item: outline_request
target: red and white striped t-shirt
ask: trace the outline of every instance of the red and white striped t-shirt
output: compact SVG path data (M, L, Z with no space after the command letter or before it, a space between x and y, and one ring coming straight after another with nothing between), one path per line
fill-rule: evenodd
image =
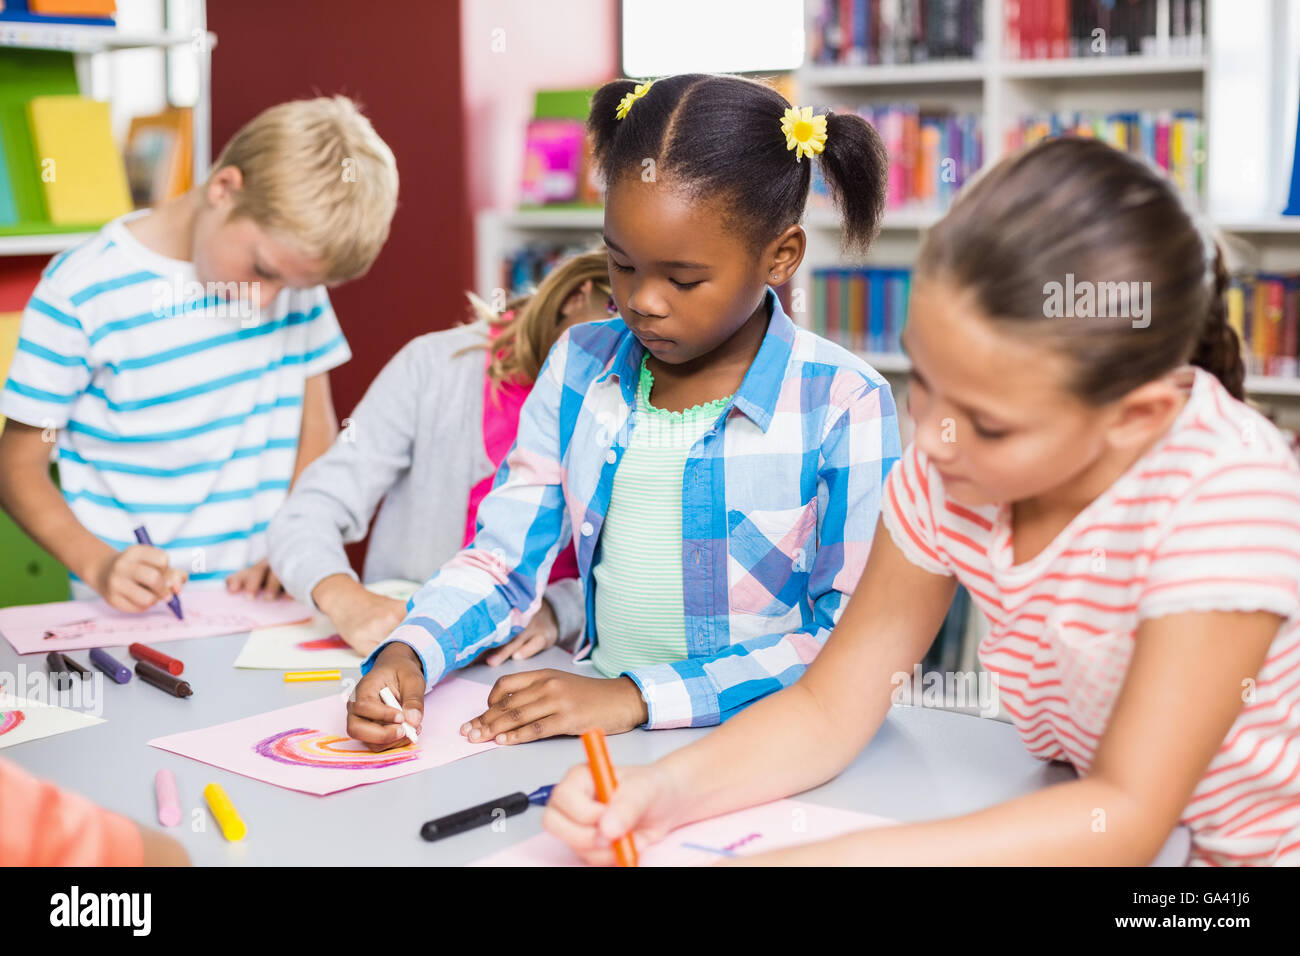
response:
M990 632L978 647L981 665L997 677L1001 700L1030 752L1039 758L1067 760L1086 774L1127 670L1138 625L1142 619L1192 611L1270 611L1285 618L1248 699L1180 818L1192 833L1191 864L1300 864L1300 469L1274 425L1232 397L1210 373L1195 368L1188 401L1163 439L1080 513L1042 552L1020 565L1013 564L1010 506L965 507L946 499L941 477L913 444L887 477L881 514L892 538L911 561L929 572L957 577L990 620Z

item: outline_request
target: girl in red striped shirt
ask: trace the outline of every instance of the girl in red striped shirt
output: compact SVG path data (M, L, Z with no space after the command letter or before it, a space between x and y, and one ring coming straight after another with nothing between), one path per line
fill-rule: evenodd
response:
M903 341L914 365L909 395L916 439L886 480L881 522L863 578L824 650L795 685L755 705L704 739L644 768L620 769L620 788L608 808L593 799L590 774L577 767L552 794L545 825L593 862L609 862L609 840L631 829L648 842L687 822L805 790L837 775L875 734L890 706L896 678L924 656L960 581L991 623L978 653L1026 747L1038 757L1071 762L1081 776L963 817L872 830L759 858L774 863L1146 864L1178 824L1190 829L1192 864L1300 864L1300 472L1279 431L1244 403L1240 345L1225 316L1226 272L1218 245L1202 236L1166 180L1138 160L1094 140L1054 140L1008 158L968 188L924 241Z

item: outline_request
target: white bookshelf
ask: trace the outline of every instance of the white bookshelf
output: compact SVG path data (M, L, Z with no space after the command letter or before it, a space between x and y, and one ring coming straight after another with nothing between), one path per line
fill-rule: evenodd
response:
M1006 131L1022 114L1061 110L1198 110L1209 132L1214 114L1211 87L1217 60L1213 46L1214 18L1240 15L1222 0L1207 0L1205 46L1198 53L1170 53L1168 2L1159 14L1155 54L1036 60L1007 59L1003 52L1004 0L984 0L983 55L980 59L872 66L807 65L794 73L799 104L852 105L910 102L981 113L985 165L1001 159ZM541 210L481 213L476 224L477 288L483 295L499 282L499 263L508 250L541 238L571 243L600 237L601 210ZM1224 236L1231 266L1300 271L1300 216L1219 214L1205 216ZM865 264L904 267L914 262L924 232L942 216L938 208L889 210ZM840 257L838 216L832 209L809 207L804 222L809 244L804 263L792 283L812 303L812 270L848 262ZM1284 424L1300 426L1300 379L1249 376L1247 391L1277 407ZM868 354L865 359L893 381L897 392L905 389L906 359L896 355ZM1283 4L1260 0L1271 5L1274 32L1282 31ZM1218 68L1236 70L1238 59ZM1212 170L1208 160L1204 179L1208 184ZM810 19L816 4L806 3Z
M111 101L114 89L105 79L109 71L95 68L103 58L119 52L151 49L188 52L195 58L198 86L197 96L192 108L193 136L193 181L199 183L207 177L211 154L211 53L217 42L217 36L206 29L206 0L185 0L180 4L167 5L168 10L184 8L184 22L158 29L139 29L130 27L25 23L0 21L0 47L65 51L76 54L76 69L83 96ZM41 233L37 234L0 236L0 256L42 255L58 253L84 240L91 233Z

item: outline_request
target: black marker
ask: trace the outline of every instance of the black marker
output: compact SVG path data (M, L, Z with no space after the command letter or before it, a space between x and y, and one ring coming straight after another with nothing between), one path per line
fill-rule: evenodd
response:
M50 651L46 658L47 665L55 690L62 691L70 688L73 680L62 655L56 651Z
M434 841L492 823L497 818L497 811L504 811L505 816L517 815L527 810L530 805L545 805L554 785L546 785L530 794L519 792L426 822L419 833L425 841Z

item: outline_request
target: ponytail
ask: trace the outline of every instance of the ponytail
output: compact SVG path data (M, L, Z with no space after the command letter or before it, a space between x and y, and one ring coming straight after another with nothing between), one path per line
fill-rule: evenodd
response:
M653 160L659 180L723 205L728 223L749 242L765 244L802 220L811 183L813 162L820 163L833 199L844 218L843 245L864 252L879 231L887 187L887 155L881 138L866 120L852 113L826 114L825 143L816 157L801 154L788 141L783 126L790 103L771 85L745 77L711 74L677 74L657 79L648 87L626 78L609 82L594 93L587 125L595 163L610 190L623 179L641 175L647 160ZM642 91L619 116L619 105L640 86Z
M855 251L865 253L878 234L885 204L888 175L888 155L880 136L871 124L857 114L832 112L827 115L827 134L825 147L819 157L821 169L833 200L841 215L842 223L842 251Z
M623 121L617 118L618 105L625 95L635 92L636 81L628 79L618 79L602 85L593 95L586 127L592 143L592 155L595 165L603 170L614 139Z
M1221 247L1214 242L1214 285L1202 330L1190 360L1192 364L1202 368L1216 376L1233 397L1244 401L1244 366L1241 353L1241 343L1237 333L1227 321L1226 292L1230 281Z

